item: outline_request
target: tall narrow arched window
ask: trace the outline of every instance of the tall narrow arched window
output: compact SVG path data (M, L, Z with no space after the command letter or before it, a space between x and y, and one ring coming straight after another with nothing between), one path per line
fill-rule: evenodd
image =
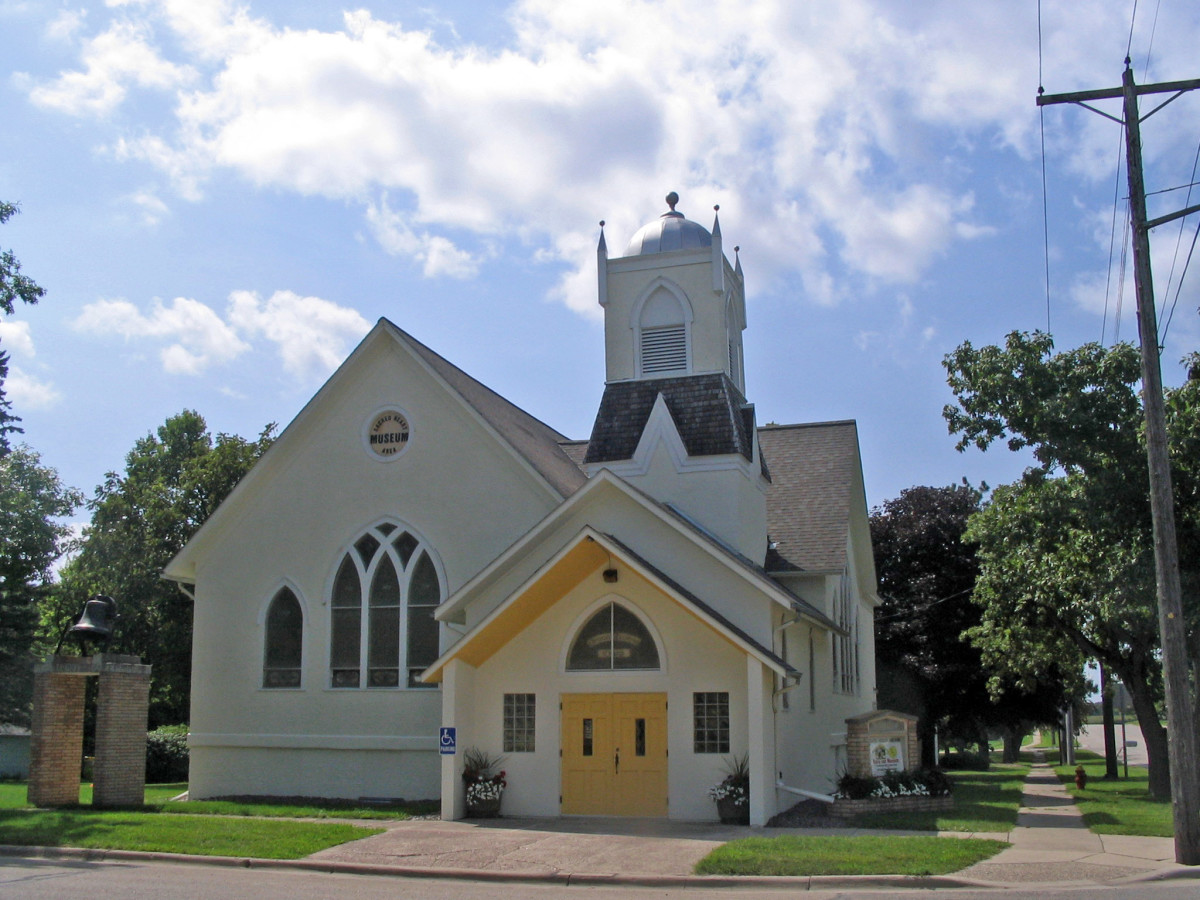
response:
M639 347L639 371L642 376L684 373L688 370L687 314L679 298L664 286L660 285L651 293L642 306L638 323Z
M443 587L431 549L407 529L386 522L366 532L343 557L334 580L331 601L331 685L338 688L361 688L427 687L419 681L420 673L438 658L439 628L433 614L443 597Z
M303 614L299 602L291 590L285 587L276 594L269 605L266 618L263 678L263 688L292 688L301 686L303 631Z
M636 615L622 605L613 602L605 605L588 619L580 629L571 646L567 661L567 670L572 671L617 670L656 670L660 668L657 646L648 629Z

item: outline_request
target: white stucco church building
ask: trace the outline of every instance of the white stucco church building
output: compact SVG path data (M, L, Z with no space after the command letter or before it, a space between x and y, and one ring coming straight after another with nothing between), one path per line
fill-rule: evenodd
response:
M876 705L872 613L878 602L856 428L852 421L760 427L745 392L742 334L747 321L742 267L723 253L719 221L709 230L678 212L672 209L636 233L622 256L609 258L602 229L598 250L598 288L605 319L606 383L590 438L572 441L518 408L385 319L377 324L165 571L195 597L190 782L192 798L234 794L440 798L444 818L463 816L462 748L475 747L503 757L508 783L502 810L507 816L605 815L716 819L706 788L720 781L725 757L749 756L752 823L760 824L807 792L830 793L844 751L846 719ZM439 755L441 726L456 728L459 753Z

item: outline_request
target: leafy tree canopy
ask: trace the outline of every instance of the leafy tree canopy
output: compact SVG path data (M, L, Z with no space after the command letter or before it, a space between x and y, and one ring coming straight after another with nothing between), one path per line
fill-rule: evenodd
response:
M138 440L127 455L124 475L111 471L88 504L93 516L83 535L78 555L63 569L61 589L54 602L45 607L43 619L56 634L74 622L87 598L99 592L117 600L119 615L110 651L139 655L152 666L151 726L186 722L189 702L192 614L191 601L160 575L165 566L208 518L271 443L275 426L268 426L254 442L229 434L211 435L202 416L187 410L169 418L156 432Z
M0 309L7 315L13 314L17 300L34 305L44 294L44 290L27 276L21 273L21 265L11 250L1 250L0 255ZM0 350L0 456L9 450L8 435L22 430L14 424L20 420L10 412L11 404L5 397L4 386L8 372L8 355ZM0 200L0 225L6 222L19 211L17 205Z
M948 406L944 414L962 449L1006 440L1011 449L1031 448L1037 462L1019 482L996 490L988 507L973 518L967 537L979 545L980 577L975 597L983 609L982 621L971 633L986 660L1013 678L1037 678L1063 659L1097 657L1121 678L1130 692L1147 742L1151 787L1161 797L1169 793L1165 734L1156 713L1161 692L1151 527L1138 352L1125 343L1107 349L1093 343L1057 354L1048 335L1013 332L1003 347L962 345L944 361L959 406ZM1193 379L1167 396L1184 584L1184 603L1194 626L1198 603L1195 589L1200 558L1192 551L1200 534L1200 386Z
M0 723L28 725L32 687L32 667L35 657L34 647L38 619L37 606L45 597L51 578L51 566L65 548L70 529L59 520L71 515L83 500L79 492L63 486L55 470L42 465L39 455L24 445L19 445L0 459Z
M974 742L985 740L988 729L1003 728L1014 748L1033 725L1053 721L1065 695L1079 688L1079 681L1054 677L1016 681L1008 674L986 666L980 650L967 640L967 633L981 624L982 610L971 600L978 572L975 543L965 539L970 519L982 508L982 492L965 484L945 487L912 487L871 512L871 527L882 605L876 616L876 652L881 671L879 704L920 715L925 745L931 747L932 725L940 722L943 735Z

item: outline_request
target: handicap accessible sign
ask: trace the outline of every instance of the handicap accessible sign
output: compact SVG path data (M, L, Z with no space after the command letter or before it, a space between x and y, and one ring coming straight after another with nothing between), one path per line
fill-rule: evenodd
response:
M454 755L456 752L456 728L452 727L440 727L439 746L441 755Z

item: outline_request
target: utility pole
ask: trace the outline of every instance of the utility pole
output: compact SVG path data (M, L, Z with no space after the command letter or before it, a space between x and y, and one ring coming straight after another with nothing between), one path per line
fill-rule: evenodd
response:
M1200 865L1200 749L1189 684L1189 665L1182 608L1179 566L1156 317L1149 248L1149 230L1200 210L1200 204L1147 221L1142 165L1140 123L1189 90L1200 88L1200 79L1136 86L1128 56L1121 87L1056 95L1038 95L1038 106L1073 102L1124 126L1133 238L1134 270L1142 361L1143 395L1155 554L1160 640L1162 646L1176 861L1186 865ZM1123 100L1123 120L1090 106L1086 101L1119 98ZM1173 94L1144 117L1139 116L1138 96L1165 93Z

